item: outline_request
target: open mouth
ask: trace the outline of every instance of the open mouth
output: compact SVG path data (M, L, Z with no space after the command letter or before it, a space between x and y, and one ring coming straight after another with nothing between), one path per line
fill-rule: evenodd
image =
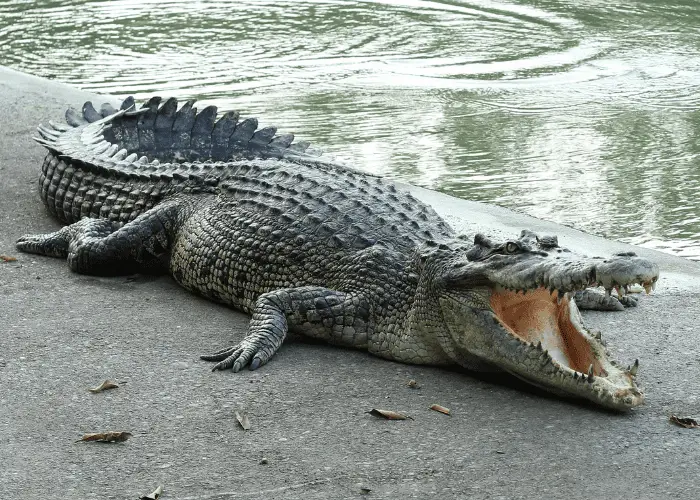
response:
M614 409L627 409L642 404L644 398L635 381L638 364L637 360L633 366L623 369L609 358L600 337L592 335L584 326L574 301L566 294L559 296L558 292L551 293L543 287L523 293L497 287L491 291L490 303L495 320L511 336L521 341L525 369L514 368L507 371L545 389L556 393L585 398Z
M542 349L548 352L550 357L561 366L586 375L605 376L605 371L594 354L584 332L580 331L579 326L574 324L571 319L569 299L567 295L559 299L557 293L550 294L548 290L541 287L536 290L527 292L525 295L503 289L495 291L491 296L491 306L497 318L510 333L529 343L540 345Z

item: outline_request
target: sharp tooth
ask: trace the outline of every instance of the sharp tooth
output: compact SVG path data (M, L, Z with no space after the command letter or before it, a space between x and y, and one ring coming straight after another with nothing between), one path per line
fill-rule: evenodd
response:
M577 372L575 372L574 375L573 374L575 380L578 380L579 376L579 373Z
M644 283L643 286L647 295L651 293L652 289L652 284L650 283Z
M616 287L617 293L618 291L618 296L623 297L626 295L626 287L624 286L619 286L621 287Z
M562 301L563 298L567 295L566 292L559 290L557 299L557 303L560 305Z
M596 331L598 332L595 332L594 337L598 340L602 340L602 333L600 331Z
M593 364L592 363L589 367L588 372L588 382L591 383L594 381L593 366Z
M652 284L652 290L655 290L657 282L655 281L653 281Z
M635 376L636 376L638 371L639 365L639 360L637 359L636 358L634 364L629 370L630 375Z

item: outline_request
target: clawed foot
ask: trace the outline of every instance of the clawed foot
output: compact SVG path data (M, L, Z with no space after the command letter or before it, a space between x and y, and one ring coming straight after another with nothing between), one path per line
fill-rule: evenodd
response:
M638 296L630 295L624 295L626 296L618 297L619 302L625 307L637 307L638 303Z
M68 254L69 241L67 237L67 231L61 230L56 232L47 234L24 235L17 240L16 244L16 248L22 252L62 258L66 258Z
M574 298L579 309L584 309L606 311L621 311L629 307L637 307L639 298L637 296L628 294L626 295L614 295L601 292L595 289L586 289L575 293Z
M243 368L248 365L251 370L255 370L266 363L272 355L274 351L271 352L263 346L257 345L252 341L247 338L240 343L231 347L225 348L210 355L206 355L200 356L200 359L207 361L218 362L212 369L212 371L231 369L235 372L239 372Z

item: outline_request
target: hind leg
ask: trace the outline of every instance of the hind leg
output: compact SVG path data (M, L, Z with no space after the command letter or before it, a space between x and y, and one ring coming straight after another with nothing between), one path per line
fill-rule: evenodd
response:
M46 235L26 235L17 240L17 248L25 252L62 258L66 258L72 270L81 274L104 275L130 274L136 272L161 272L165 270L170 246L177 224L178 216L176 204L167 204L155 207L122 227L108 220L87 218Z

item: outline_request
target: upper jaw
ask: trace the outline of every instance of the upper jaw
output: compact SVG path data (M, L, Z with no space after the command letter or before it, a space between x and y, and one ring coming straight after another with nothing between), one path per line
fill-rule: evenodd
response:
M643 286L648 292L654 287L659 276L658 265L644 258L638 257L632 253L614 255L606 259L597 257L593 258L575 256L570 254L544 256L537 254L512 255L498 255L484 261L471 263L467 272L460 281L486 284L490 286L501 286L509 290L522 291L532 290L543 287L552 291L557 290L562 294L595 286L603 286L608 293L615 287L622 296L626 293L629 286L637 283Z
M632 252L626 253L618 253L607 259L595 258L593 260L597 261L595 265L595 277L596 285L604 287L608 293L614 288L621 294L626 293L628 285L638 283L644 287L647 293L654 289L659 276L659 268L657 264L651 261L637 256Z

